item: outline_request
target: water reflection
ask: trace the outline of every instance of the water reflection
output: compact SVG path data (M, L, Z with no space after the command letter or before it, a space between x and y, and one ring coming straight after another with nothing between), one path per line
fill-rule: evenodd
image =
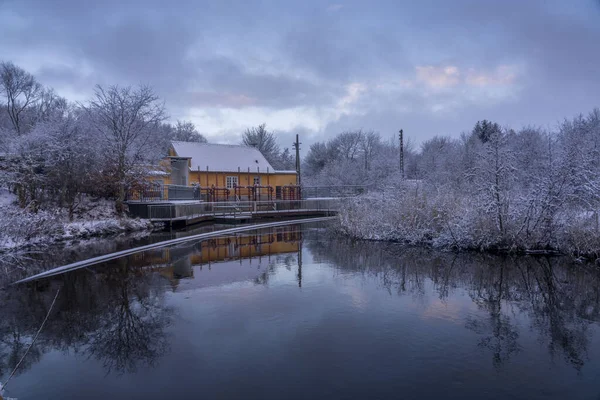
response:
M425 292L425 282L430 281L440 300L445 300L459 290L466 290L473 303L486 314L482 317L471 315L465 316L465 327L479 335L479 345L491 352L493 364L498 368L521 350L520 332L529 328L538 332L540 342L546 345L550 354L562 358L578 371L582 368L586 360L587 347L590 342L590 326L600 320L600 276L597 270L574 264L563 258L492 256L488 255L439 253L423 249L408 248L387 244L357 242L338 238L328 242L309 240L308 246L318 259L336 264L344 271L354 271L374 277L379 280L382 287L390 293L401 295L423 296ZM515 325L518 316L523 314L528 317L530 326L520 328Z
M292 285L279 292L280 301L300 304L315 293L319 274L330 275L331 281L326 297L312 298L311 308L277 308L287 306L265 301L259 305L261 309L276 316L283 327L296 320L306 321L305 313L320 313L319 305L335 301L337 283L350 281L360 283L344 290L353 298L353 312L368 312L368 289L361 282L375 283L376 290L395 300L406 300L407 304L442 304L446 307L430 307L419 315L427 328L435 318L453 322L475 344L499 374L524 352L531 349L532 331L537 345L542 344L554 360L580 373L588 362L594 329L600 317L600 277L597 271L571 265L562 258L496 257L483 255L442 253L390 244L356 242L337 237L324 228L291 226L246 234L235 235L141 253L103 265L23 286L11 287L0 292L0 378L5 378L21 357L47 312L57 287L63 288L45 329L18 372L24 376L51 351L74 354L99 363L105 374L130 374L143 368L160 366L165 357L171 353L175 335L186 328L178 314L182 310L193 315L204 304L183 302L175 295L243 284L260 291L271 288L291 276ZM233 306L224 302L222 308L210 312L227 317ZM247 289L239 298L245 306L253 301ZM356 317L356 323L378 324L367 316ZM345 304L341 312L333 315L343 316L351 312ZM396 317L407 310L394 308ZM320 333L337 337L339 331ZM199 329L203 322L199 320L193 328ZM444 355L434 354L443 361Z
M169 350L169 339L166 330L171 324L174 309L165 302L166 291L176 291L181 279L194 279L194 270L212 269L215 264L233 261L261 266L266 260L266 267L259 270L254 281L258 284L267 284L279 261L288 266L296 264L296 256L300 250L301 231L295 226L275 229L255 234L241 234L141 253L90 269L81 270L54 278L27 285L8 288L0 292L0 377L7 376L19 361L47 313L57 288L62 287L61 293L41 336L29 352L17 373L23 374L49 350L71 351L101 361L106 373L134 373L139 365L151 366ZM224 276L226 283L232 277ZM219 284L218 280L209 284Z
M163 284L154 276L127 265L125 261L120 261L112 268L104 270L101 274L81 273L70 274L48 281L43 281L29 287L11 288L1 293L3 306L0 312L0 352L10 356L3 358L1 375L7 374L7 368L12 370L20 358L22 351L32 339L47 312L57 288L62 287L60 295L42 334L25 359L25 367L21 366L18 373L24 373L29 365L39 361L41 355L52 350L69 351L101 361L107 372L135 372L137 364L151 365L169 349L165 329L170 323L172 308L165 305Z

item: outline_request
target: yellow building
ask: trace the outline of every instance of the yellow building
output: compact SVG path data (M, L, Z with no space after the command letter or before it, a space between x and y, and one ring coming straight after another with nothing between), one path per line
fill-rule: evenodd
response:
M282 198L283 187L297 185L297 171L278 171L273 168L257 148L238 145L230 145L189 142L172 142L169 152L169 176L151 179L155 181L162 178L165 184L188 186L198 185L202 188L216 188L229 189L232 196L234 195L234 188L238 186L238 192L247 197L246 187L260 186L273 188L273 198Z

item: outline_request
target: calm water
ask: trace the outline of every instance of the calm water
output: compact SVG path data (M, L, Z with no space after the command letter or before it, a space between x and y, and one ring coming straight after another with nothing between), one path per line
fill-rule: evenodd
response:
M427 399L600 399L600 273L558 259L497 257L443 254L379 243L355 243L332 236L321 226L290 227L244 234L145 253L29 285L0 291L0 379L3 383L39 327L58 288L62 290L45 328L16 377L10 382L7 395L20 399L319 399Z

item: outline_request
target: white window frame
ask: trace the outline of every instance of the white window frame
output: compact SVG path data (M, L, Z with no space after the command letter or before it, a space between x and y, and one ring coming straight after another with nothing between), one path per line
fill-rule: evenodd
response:
M261 185L261 177L259 176L254 176L253 179L253 185Z
M238 176L227 176L226 179L226 188L231 189L235 188L233 187L239 185L238 178Z

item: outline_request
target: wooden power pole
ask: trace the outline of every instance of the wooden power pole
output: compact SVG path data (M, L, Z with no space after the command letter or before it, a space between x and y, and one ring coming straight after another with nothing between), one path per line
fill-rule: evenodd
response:
M402 179L406 178L405 177L404 168L404 155L403 136L403 130L402 128L399 132L400 151L399 158L399 164Z
M299 136L300 135L296 134L296 140L293 144L296 154L295 168L297 173L297 185L301 185L301 179L300 158L300 152L299 154L300 147Z

